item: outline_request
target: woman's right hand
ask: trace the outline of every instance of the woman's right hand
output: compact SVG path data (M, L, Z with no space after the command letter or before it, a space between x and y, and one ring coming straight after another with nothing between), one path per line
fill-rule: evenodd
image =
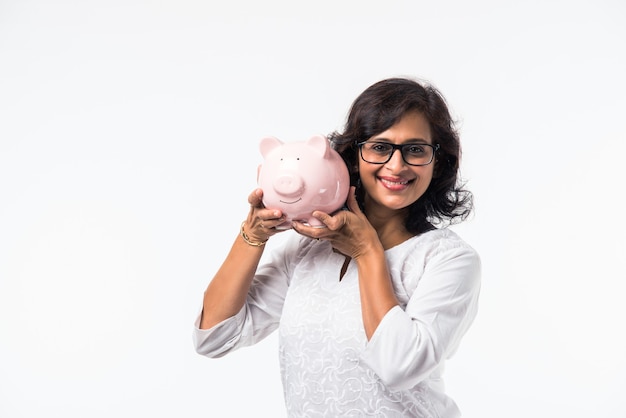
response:
M281 211L276 209L268 209L264 206L262 201L263 195L262 189L257 188L249 195L248 200L250 208L247 218L243 227L246 235L251 241L260 242L266 241L275 234L282 231L275 228L285 221L285 217Z

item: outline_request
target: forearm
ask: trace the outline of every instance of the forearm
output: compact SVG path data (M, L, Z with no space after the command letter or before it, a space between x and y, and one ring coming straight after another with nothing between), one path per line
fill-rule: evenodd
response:
M368 340L371 338L383 318L394 306L399 304L394 292L383 249L381 248L374 249L356 260L358 270L362 315L366 335Z
M474 250L463 245L459 245L459 241L446 239L421 250L415 246L409 250L416 256L410 263L405 263L402 269L398 270L400 276L394 279L408 286L404 290L415 288L409 292L409 299L387 313L373 336L369 341L361 359L384 381L387 386L396 390L403 390L412 387L432 374L459 345L461 340L476 316L478 299L480 291L480 259ZM415 283L416 278L420 284Z
M200 324L200 329L207 329L235 315L242 308L259 262L263 253L264 246L252 246L245 242L239 234L233 244L229 253L221 266L209 284L204 294L202 318Z

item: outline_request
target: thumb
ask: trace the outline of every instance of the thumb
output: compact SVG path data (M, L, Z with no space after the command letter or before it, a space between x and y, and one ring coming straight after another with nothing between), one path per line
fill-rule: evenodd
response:
M363 213L356 199L356 188L353 186L351 186L349 192L347 200L347 206L350 211L358 215L363 215Z
M253 207L263 207L262 198L263 200L263 190L260 188L256 188L248 197L248 203Z

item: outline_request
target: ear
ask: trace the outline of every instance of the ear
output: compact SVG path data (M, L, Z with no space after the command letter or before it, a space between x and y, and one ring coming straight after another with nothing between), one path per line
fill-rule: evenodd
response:
M435 156L432 163L434 167L433 168L433 179L440 177L441 174L443 170L442 164L444 162Z
M274 137L266 137L261 139L259 146L260 152L265 159L269 153L276 148L282 146L283 142L278 139Z
M328 158L330 151L330 146L329 142L325 136L319 135L314 135L307 140L306 143L317 151L322 158Z

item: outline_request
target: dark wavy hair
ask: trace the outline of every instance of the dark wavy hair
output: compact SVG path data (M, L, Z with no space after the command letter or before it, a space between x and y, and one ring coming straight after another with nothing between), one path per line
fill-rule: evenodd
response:
M428 84L405 78L390 78L375 83L362 92L352 104L343 132L333 132L329 136L332 145L340 154L349 168L352 185L357 186L357 199L363 209L364 192L360 184L358 168L359 153L357 143L368 139L388 129L398 122L408 112L417 111L423 114L429 122L433 143L441 145L435 156L433 178L424 195L410 206L404 225L410 233L418 233L430 229L433 225L454 224L465 220L473 210L473 196L459 180L459 168L461 153L459 136L444 98L436 88Z

